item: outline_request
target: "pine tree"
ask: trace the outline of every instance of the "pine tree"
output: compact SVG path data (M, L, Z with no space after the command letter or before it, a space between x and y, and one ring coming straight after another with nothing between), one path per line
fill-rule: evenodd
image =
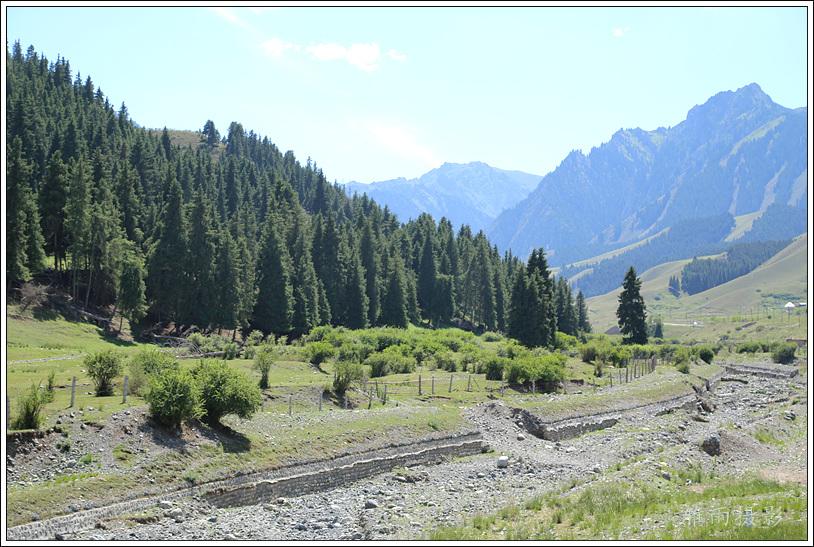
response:
M294 274L292 279L294 303L292 322L292 334L299 336L307 333L320 323L319 306L319 285L311 257L310 238L307 228L307 218L304 212L300 212L296 215L293 230L295 238L292 250L292 257L294 265Z
M343 269L346 273L346 281L343 290L345 309L343 324L350 328L355 329L365 328L368 324L368 298L366 293L365 274L358 252L354 249L349 249L345 266Z
M290 258L281 238L273 221L273 216L269 215L264 232L257 269L257 278L258 294L252 319L253 326L267 333L273 333L277 335L287 334L291 329L291 321L293 309L293 297L290 279Z
M360 249L362 264L365 271L365 289L368 300L368 324L375 325L377 321L379 313L380 298L379 281L379 270L377 258L378 251L376 241L370 221L365 221L362 229L362 233L360 243Z
M29 280L31 275L43 267L45 259L43 248L44 242L41 230L38 210L35 197L31 189L31 164L23 157L21 140L15 137L10 146L7 146L6 190L7 204L7 224L6 228L7 254L7 263L6 270L8 282L15 280Z
M171 321L179 321L183 310L182 306L187 287L187 281L183 265L187 263L188 241L187 221L182 203L182 190L177 180L173 177L169 182L166 200L158 230L158 239L153 247L148 266L148 296L160 320Z
M241 325L240 315L241 307L241 291L238 258L238 249L228 229L222 227L218 233L218 240L211 286L212 294L207 298L211 306L210 320L219 328L234 329Z
M435 284L437 275L436 261L433 246L432 234L428 231L425 235L421 249L421 255L418 274L417 293L418 300L422 315L427 318L431 318L437 315L433 305L436 292Z
M185 265L188 284L187 289L185 309L185 321L206 328L215 321L215 317L218 313L217 308L225 302L217 299L218 289L224 289L217 286L214 279L216 267L215 260L218 231L214 223L212 206L201 192L195 192L189 216L189 233L187 261ZM234 317L229 317L232 328L234 325ZM226 276L228 271L221 271L222 275ZM228 270L229 266L223 265Z
M131 326L139 321L146 314L146 288L144 279L145 275L143 260L136 252L130 252L125 255L120 273L118 306L123 317L127 318ZM121 323L119 329L121 330Z
M591 333L591 326L588 317L588 311L584 295L581 291L579 291L576 298L577 318L577 325L578 330L587 333Z
M623 289L618 298L619 304L617 311L618 322L623 336L623 342L627 344L647 344L646 312L644 300L640 293L641 281L636 275L635 269L631 266L626 274L622 285Z
M379 325L406 328L408 324L406 284L404 278L404 268L402 260L397 251L391 250L387 257L387 277L387 283L382 298Z
M68 193L69 175L66 164L62 160L62 153L58 149L52 155L48 163L47 175L40 190L40 208L42 215L43 234L45 239L45 251L54 255L54 270L59 271L64 263L68 244L66 236L64 211Z
M91 207L92 203L90 174L85 159L81 157L71 162L70 170L70 179L65 208L65 229L70 242L68 247L68 251L71 257L72 275L72 295L75 300L78 296L78 271L86 265L90 247L91 229Z

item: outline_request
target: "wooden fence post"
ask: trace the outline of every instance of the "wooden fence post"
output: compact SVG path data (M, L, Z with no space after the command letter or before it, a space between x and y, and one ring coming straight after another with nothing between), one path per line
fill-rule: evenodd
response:
M129 384L129 378L126 374L124 377L123 391L123 395L122 404L126 403L127 401L128 390Z
M292 395L290 394L289 396L288 415L291 416L292 416Z
M383 400L382 404L385 405L386 405L387 401L387 384L385 383L384 385Z
M449 389L448 392L451 393L452 389L453 379L454 375L450 375Z
M418 395L421 396L422 394L422 379L420 374L419 373L418 380Z
M70 407L74 407L75 401L76 383L77 379L74 375L72 378L71 390L71 394Z
M435 375L431 376L431 394L434 395L434 387L435 383L434 380L434 376Z
M322 411L322 405L323 395L324 394L320 393L318 399L318 410L321 411Z
M473 375L469 374L468 379L467 392L471 392L471 382L472 376Z
M536 380L534 379L532 379L532 394L535 394L536 392Z

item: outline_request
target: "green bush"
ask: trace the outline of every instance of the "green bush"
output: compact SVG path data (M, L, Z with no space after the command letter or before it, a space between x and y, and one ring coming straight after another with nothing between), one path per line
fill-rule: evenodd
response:
M246 346L258 346L262 344L264 339L264 335L261 331L257 330L253 330L246 339Z
M455 355L455 354L449 351L444 351L434 355L432 360L436 368L450 372L456 372L458 369L458 360Z
M514 340L509 340L497 348L497 352L500 357L503 357L513 359L523 356L529 355L529 350Z
M752 341L744 342L737 345L736 350L737 353L756 353L761 351L762 346L760 342Z
M373 353L365 360L365 364L371 367L371 377L377 377L386 376L390 374L413 372L417 366L414 358L406 356L397 351L393 346L384 351Z
M84 365L88 374L94 382L95 386L95 391L97 396L105 396L113 394L113 379L120 375L122 368L122 355L112 350L105 350L87 355L84 359Z
M436 354L446 351L447 348L440 343L434 340L426 339L423 338L418 341L413 349L412 354L418 364L422 364L430 360Z
M689 362L685 360L679 362L676 366L677 370L682 373L685 374L689 374L690 370Z
M480 337L486 342L500 342L505 338L500 334L495 332L487 331Z
M265 389L269 387L269 374L271 367L277 357L277 354L275 346L269 345L264 345L257 350L253 365L255 369L261 374L259 385L260 389Z
M778 344L772 353L772 359L775 363L788 364L793 362L795 358L795 354L797 349L797 345L793 343Z
M558 354L550 354L542 357L528 357L511 361L507 366L505 375L508 382L512 384L525 384L533 380L536 382L552 382L561 381L564 377L564 368L566 360L565 356Z
M149 390L145 397L148 403L150 416L158 422L169 427L177 427L184 422L201 416L203 412L201 402L201 389L195 379L189 371L176 368L167 368L161 372L151 376Z
M238 357L240 350L237 344L233 342L227 342L223 347L224 359L228 360L232 360Z
M486 380L503 380L504 371L510 362L508 359L497 356L492 356L486 360L485 364L486 376Z
M598 356L598 347L594 341L584 344L579 347L579 351L581 358L582 362L588 363L595 362Z
M699 348L699 358L708 364L711 364L714 358L715 354L712 348L707 346L702 346L704 347Z
M349 387L353 384L363 382L366 376L365 368L360 363L342 362L338 362L335 367L335 373L333 383L333 389L336 394L340 396L344 395Z
M203 417L208 424L217 425L222 417L230 414L234 414L243 419L249 418L260 408L262 401L262 395L258 386L242 373L229 367L225 361L209 360L201 360L192 372L201 390L201 400L203 408Z
M335 352L334 346L330 343L326 341L319 341L317 342L311 342L306 345L305 352L307 358L311 364L318 366L323 362L334 356Z
M18 404L18 410L17 414L11 423L11 429L21 430L22 429L35 429L39 428L42 422L42 411L46 404L53 400L53 393L47 391L32 383L29 389L20 398Z
M574 348L576 347L578 342L576 337L559 331L555 332L555 348L560 350Z
M128 363L129 389L132 393L143 396L149 385L150 377L159 374L165 370L178 369L179 365L172 355L162 352L154 348L147 348L141 350L130 357Z

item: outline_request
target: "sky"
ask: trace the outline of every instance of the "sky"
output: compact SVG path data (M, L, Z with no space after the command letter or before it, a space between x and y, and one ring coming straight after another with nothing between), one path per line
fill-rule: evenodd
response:
M331 180L369 182L399 177L413 178L446 162L482 161L497 167L543 175L556 167L572 149L588 150L607 141L619 128L672 126L683 121L688 110L718 92L757 82L778 104L793 108L807 105L806 8L676 8L588 7L442 8L192 7L177 8L7 7L7 40L33 46L51 60L63 55L83 78L89 75L116 106L125 101L132 118L142 126L200 130L209 118L223 134L234 120L305 160L310 156Z

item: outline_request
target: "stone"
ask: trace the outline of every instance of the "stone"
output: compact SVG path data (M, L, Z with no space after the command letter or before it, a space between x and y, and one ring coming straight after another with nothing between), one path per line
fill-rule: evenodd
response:
M160 500L158 504L159 508L162 509L167 510L165 509L170 509L173 507L173 503L171 501L167 500Z
M368 499L365 503L365 509L374 509L379 507L379 503L374 499Z
M716 456L721 454L720 438L717 434L713 434L703 440L701 447L704 452L711 456Z
M212 516L211 516L207 519L208 521L213 523L217 522L218 518L218 517L214 515Z
M672 480L671 479L671 475L669 472L665 471L661 473L662 478L668 481Z
M796 414L795 412L791 410L787 410L784 414L784 419L791 421L795 420L796 418Z
M283 497L279 497L276 499L276 503L281 505L286 503L286 499Z
M593 473L597 474L601 473L601 468L599 465L595 465L592 469Z
M699 422L708 423L709 421L707 418L699 414L693 414L692 417L693 420Z
M487 475L483 472L478 472L477 475L478 478L485 478L486 476Z
M526 437L525 436L523 433L518 433L517 435L517 439L518 441L522 441L525 440Z
M507 468L509 463L509 459L508 456L500 456L497 461L497 467L500 468Z

